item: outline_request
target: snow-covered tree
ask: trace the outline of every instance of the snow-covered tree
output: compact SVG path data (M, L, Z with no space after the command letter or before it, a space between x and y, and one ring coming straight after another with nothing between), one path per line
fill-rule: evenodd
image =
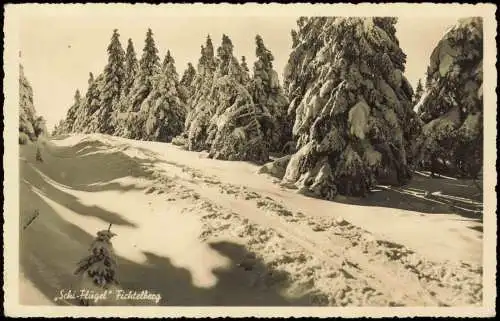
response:
M139 66L136 54L132 40L129 37L126 52L124 69L125 67L125 75L124 96L128 95L133 85L134 80L137 75Z
M35 141L37 137L35 130L36 111L33 102L33 90L29 82L25 76L23 66L19 64L19 128L20 142Z
M170 51L168 51L164 60L161 73L153 78L153 89L141 105L140 116L145 118L144 123L144 130L141 139L148 140L169 142L174 137L183 131L186 112L186 108L183 101L180 97L179 84L179 77L176 71L174 58L171 55Z
M196 69L193 67L192 63L189 62L185 71L184 72L182 77L180 81L179 88L181 98L185 103L187 109L193 96L195 88L194 89L194 84L196 77Z
M86 279L90 279L95 287L105 289L118 284L117 275L117 264L114 251L111 240L116 235L108 229L97 232L97 236L93 241L89 250L89 254L80 261L78 263L74 274Z
M251 79L250 72L248 65L246 61L246 57L242 55L241 60L242 78L242 84L246 86L248 85Z
M134 88L139 71L139 64L133 43L131 39L128 39L128 43L125 56L124 69L125 79L122 88L122 94L120 98L117 102L113 111L113 119L114 135L119 136L125 136L125 132L126 130L129 110L131 106L131 98L132 94L131 92Z
M93 115L91 122L96 123L88 125L93 128L92 132L98 132L108 134L114 133L114 126L115 122L112 118L119 101L124 88L126 80L125 67L125 53L120 42L118 30L114 29L111 41L107 49L108 55L108 63L105 67L103 75L103 87L100 93L100 105L96 115Z
M181 79L181 84L187 87L188 87L192 86L194 79L195 81L196 74L196 70L190 62L189 62L186 70L185 70Z
M94 79L93 73L89 73L89 79L88 81L89 87L86 93L84 101L80 105L76 113L76 117L75 121L73 125L72 132L87 133L92 133L97 132L97 125L96 120L92 121L93 117L95 119L97 113L101 105L101 96L100 94L102 90L104 82L104 75L102 74L95 78Z
M413 105L416 105L420 100L424 92L424 90L421 79L419 79L414 93L413 100Z
M207 46L203 48L199 66L200 83L196 84L199 89L194 100L194 108L190 110L188 133L188 149L209 149L209 156L216 159L237 160L266 161L268 157L268 150L259 120L264 114L268 114L267 110L259 111L254 105L251 95L243 84L243 76L245 72L233 54L233 44L227 35L223 35L221 44L217 51L217 60L214 59L210 38L207 39ZM217 61L216 70L212 69Z
M210 35L207 35L205 46L201 45L201 55L197 67L197 72L193 87L194 94L190 100L188 108L188 112L185 123L185 129L182 138L186 140L186 148L189 150L200 151L209 147L206 143L207 131L208 123L211 116L210 111L211 109L209 96L212 89L215 71L217 67L217 60L214 54L214 50Z
M468 18L461 20L445 34L432 53L427 73L427 90L418 107L420 118L424 124L422 132L417 141L417 157L421 164L432 172L448 172L465 176L476 177L481 169L483 153L483 96L482 92L483 76L482 68L483 54L483 34L481 18Z
M285 71L285 87L290 99L289 114L295 117L293 134L296 139L298 151L292 156L282 182L295 185L305 193L329 199L338 194L349 195L364 195L376 183L401 184L410 179L411 143L418 131L418 120L412 109L413 88L403 75L406 57L399 46L395 26L397 19L384 17L302 17L297 20L298 32L292 32L294 46Z
M143 53L139 62L139 71L136 77L129 102L131 106L132 111L138 111L142 102L148 95L152 88L153 82L153 78L161 72L160 60L154 39L152 30L148 28L145 41L145 45L143 49Z
M94 98L98 98L98 93L94 93L96 89L97 85L92 72L89 72L88 86L87 91L84 97L80 99L80 103L78 108L75 113L75 120L72 127L68 132L80 133L84 132L84 127L87 121L87 119L90 115L90 103ZM61 129L65 127L66 119L62 120L62 126L59 126L60 129L58 134L64 134L65 132Z
M48 135L45 118L37 114L33 101L33 89L24 74L24 69L22 65L19 65L19 144L25 144L29 141L36 141L41 136Z
M170 50L167 50L167 52L163 60L161 70L163 72L168 68L172 68L174 62L175 62L171 54ZM175 72L178 78L178 76L176 70ZM175 67L174 68L175 70Z
M145 117L141 116L139 112L144 101L148 96L153 88L154 79L158 76L161 70L160 60L154 39L152 30L148 29L143 50L143 53L139 62L139 70L134 82L133 86L125 100L120 102L119 110L120 114L118 117L118 128L115 133L128 138L139 139L142 135L145 124Z
M73 131L73 127L76 121L77 115L78 112L81 107L82 100L81 95L79 90L77 89L74 96L74 102L72 106L68 109L65 119L61 122L57 128L57 134L61 134L70 133Z
M51 135L54 136L63 134L66 132L62 129L64 128L65 120L63 119L61 119L54 127Z
M141 84L146 86L152 86L152 79L161 71L160 64L160 59L158 55L158 50L155 43L152 30L148 29L146 36L144 49L143 50L143 54L140 60L140 65L139 79Z
M256 35L256 52L257 60L254 64L252 82L250 88L254 103L264 116L259 119L266 140L269 144L269 148L274 151L281 151L287 142L292 139L292 133L293 119L289 118L287 114L288 106L288 99L284 94L279 82L278 74L273 68L272 64L274 57L270 51L265 46L261 35Z

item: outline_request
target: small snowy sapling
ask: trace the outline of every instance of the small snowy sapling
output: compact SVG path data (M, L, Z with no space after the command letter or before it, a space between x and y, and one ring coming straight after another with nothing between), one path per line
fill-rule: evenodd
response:
M90 254L82 259L77 265L77 268L74 273L76 275L81 275L83 288L85 290L103 291L111 288L119 283L117 279L117 264L111 240L116 234L110 231L111 225L113 224L110 224L107 230L102 230L97 232L97 236L92 243L89 250ZM88 305L89 301L81 300L83 305ZM89 285L88 288L84 285Z

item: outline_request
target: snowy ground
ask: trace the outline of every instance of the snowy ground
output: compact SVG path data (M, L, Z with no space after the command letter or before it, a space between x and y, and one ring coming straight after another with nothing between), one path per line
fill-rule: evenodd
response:
M44 163L35 162L35 145L20 146L21 246L21 271L20 304L68 304L52 300L61 290L78 287L78 281L72 274L78 260L85 256L95 233L113 223L112 230L118 235L113 243L119 262L119 279L124 290L145 290L162 295L161 305L260 305L275 306L298 305L373 306L439 306L482 305L482 201L472 183L448 178L433 179L417 173L411 184L403 188L381 187L365 199L344 198L331 202L306 197L281 187L269 176L256 174L258 166L243 162L227 162L207 159L205 154L184 151L170 144L133 141L101 135L74 135L41 143ZM24 230L35 210L39 210L39 216ZM152 304L136 302L128 304Z

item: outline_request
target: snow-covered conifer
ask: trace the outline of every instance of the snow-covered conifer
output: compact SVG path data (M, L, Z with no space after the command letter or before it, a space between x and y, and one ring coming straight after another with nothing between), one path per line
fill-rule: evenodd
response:
M36 140L36 136L34 126L35 126L36 112L33 102L33 90L29 82L24 74L24 69L22 65L19 65L19 130L20 138L22 135L24 141L28 137L32 141Z
M180 97L179 84L179 78L175 66L175 61L169 50L164 60L161 73L154 78L153 83L153 88L148 96L142 104L139 117L144 117L144 130L140 138L146 140L170 142L174 136L175 137L183 131L186 112L186 108L183 101Z
M199 74L203 77L197 85L200 91L193 100L194 108L190 112L187 140L189 149L208 148L210 157L218 159L264 161L268 160L268 149L259 120L263 116L269 113L257 110L250 94L242 82L244 71L233 54L233 44L227 35L223 35L221 44L217 50L217 60L213 59L213 49L208 37L206 47L202 48L202 55L199 66ZM215 71L213 67L215 60L217 64Z
M93 241L89 250L89 254L77 263L77 267L74 274L82 277L83 281L87 280L91 280L93 286L97 288L106 289L115 285L118 285L117 272L117 264L114 251L111 240L116 235L108 229L97 232L97 236ZM87 282L82 282L82 284L87 284Z
M413 105L416 105L420 100L424 92L424 90L421 79L419 79L414 93L413 101Z
M445 34L434 50L431 56L427 74L427 89L418 106L419 116L424 124L422 132L417 141L417 157L421 164L432 172L444 172L472 177L476 177L481 170L483 150L483 95L482 91L483 79L482 65L483 59L483 34L481 18L469 18L461 20Z
M139 62L139 70L135 79L131 90L125 101L122 101L119 108L120 114L118 122L120 128L114 132L125 137L135 139L140 139L144 132L145 120L145 116L140 114L141 107L153 88L154 79L160 74L161 70L160 59L158 55L158 50L155 43L152 30L148 29L145 40L145 44L143 49L143 53Z
M265 138L269 144L269 148L273 151L282 151L284 146L292 139L292 133L293 119L289 118L287 114L288 106L288 101L279 82L278 74L273 68L272 64L274 57L266 47L261 36L257 35L255 40L256 42L256 52L257 60L254 64L252 82L250 88L253 100L258 109L263 113L268 112L260 121Z
M289 113L295 117L293 133L297 141L297 152L292 156L282 182L295 185L304 192L320 197L331 199L337 194L352 195L365 195L376 182L399 184L406 182L410 177L411 143L418 130L418 120L412 109L411 99L413 94L412 87L403 75L406 57L399 45L395 32L396 18L370 17L357 18L351 17L303 17L298 19L298 31L292 34L294 45L285 72L285 86L290 100Z
M125 96L129 94L131 88L132 88L134 80L137 75L139 66L137 58L132 39L128 39L128 43L126 51L124 69L125 67L125 75L124 94Z
M100 106L96 114L91 121L96 122L95 126L96 132L111 134L115 131L114 126L115 122L112 118L116 109L125 85L126 76L125 71L125 53L120 42L118 30L114 29L111 41L107 49L108 55L108 63L104 69L103 80L103 87L100 93Z
M201 55L198 62L197 68L197 72L193 87L194 94L190 100L188 108L188 112L185 123L185 129L183 135L186 142L186 148L189 150L200 151L208 148L206 141L208 123L211 117L210 94L214 78L214 74L217 67L217 59L214 54L214 50L210 35L208 35L204 46L201 46Z

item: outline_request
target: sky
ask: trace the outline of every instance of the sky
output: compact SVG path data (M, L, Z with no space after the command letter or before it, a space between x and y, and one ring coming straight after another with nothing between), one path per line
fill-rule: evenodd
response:
M21 57L25 75L33 88L34 94L34 104L38 114L46 118L49 131L61 119L65 117L66 111L73 104L75 90L79 89L82 95L86 93L89 71L97 75L101 73L107 61L106 49L110 41L113 29L118 28L122 45L126 48L128 38L132 39L139 60L141 54L147 29L151 27L161 60L169 49L176 62L177 71L181 76L188 62L192 62L195 68L200 55L200 48L209 33L216 49L219 44L223 33L227 34L233 42L235 56L239 59L244 55L251 70L255 58L255 35L260 34L275 57L274 68L281 77L291 49L291 30L296 27L296 16L191 16L189 14L172 16L150 15L146 17L140 15L98 14L94 11L88 11L77 15L38 14L25 17L20 21L19 34ZM400 45L407 56L405 76L415 86L419 78L423 78L432 51L448 28L457 23L458 17L400 17L396 27Z

